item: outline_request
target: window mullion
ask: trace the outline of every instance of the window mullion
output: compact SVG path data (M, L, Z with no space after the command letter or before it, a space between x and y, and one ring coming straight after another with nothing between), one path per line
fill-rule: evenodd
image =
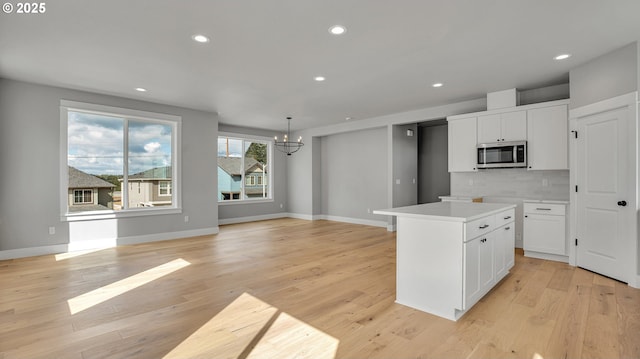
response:
M129 209L129 197L128 174L128 161L129 139L129 132L128 128L129 122L127 118L124 118L123 129L123 180L123 184L121 190L121 202L122 209Z
M244 200L245 198L246 181L245 174L245 151L246 141L242 139L241 152L240 170L241 174L241 191L239 200Z

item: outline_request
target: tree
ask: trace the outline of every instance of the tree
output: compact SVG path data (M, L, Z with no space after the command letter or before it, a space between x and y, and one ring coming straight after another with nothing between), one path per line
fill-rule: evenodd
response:
M263 164L267 164L267 144L252 142L245 153L245 157L253 158L259 162Z

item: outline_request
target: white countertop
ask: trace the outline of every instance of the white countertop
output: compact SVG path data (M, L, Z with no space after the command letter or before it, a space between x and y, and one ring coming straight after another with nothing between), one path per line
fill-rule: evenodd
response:
M425 204L372 211L374 214L387 215L402 217L408 217L420 219L425 219L446 221L467 222L516 207L516 204L494 203L477 203L455 202L437 202Z
M537 203L556 204L564 204L566 205L570 203L569 201L563 200L523 200L523 203Z

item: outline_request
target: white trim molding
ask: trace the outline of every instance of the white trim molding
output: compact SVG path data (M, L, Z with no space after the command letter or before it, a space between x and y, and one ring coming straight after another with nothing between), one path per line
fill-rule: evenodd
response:
M58 244L46 246L32 247L15 249L0 251L0 260L5 260L44 255L51 255L76 251L108 248L120 245L127 245L177 239L208 235L214 235L219 233L219 226L208 228L171 232L107 239L83 241L76 241L72 243Z
M285 218L289 217L289 213L284 212L280 213L252 216L240 217L224 219L219 219L218 222L219 225L224 225L242 223L258 221L269 220L274 219Z

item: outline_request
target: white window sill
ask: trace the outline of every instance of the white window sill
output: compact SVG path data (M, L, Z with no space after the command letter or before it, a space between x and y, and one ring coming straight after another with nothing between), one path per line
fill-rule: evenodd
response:
M73 213L66 213L61 215L61 221L66 222L93 220L111 219L135 217L174 214L182 213L182 208L145 208L143 209L132 209L121 211L96 211Z
M264 203L271 203L275 201L272 199L256 199L254 200L236 200L218 201L218 205L224 205L222 206L231 205L249 204Z

